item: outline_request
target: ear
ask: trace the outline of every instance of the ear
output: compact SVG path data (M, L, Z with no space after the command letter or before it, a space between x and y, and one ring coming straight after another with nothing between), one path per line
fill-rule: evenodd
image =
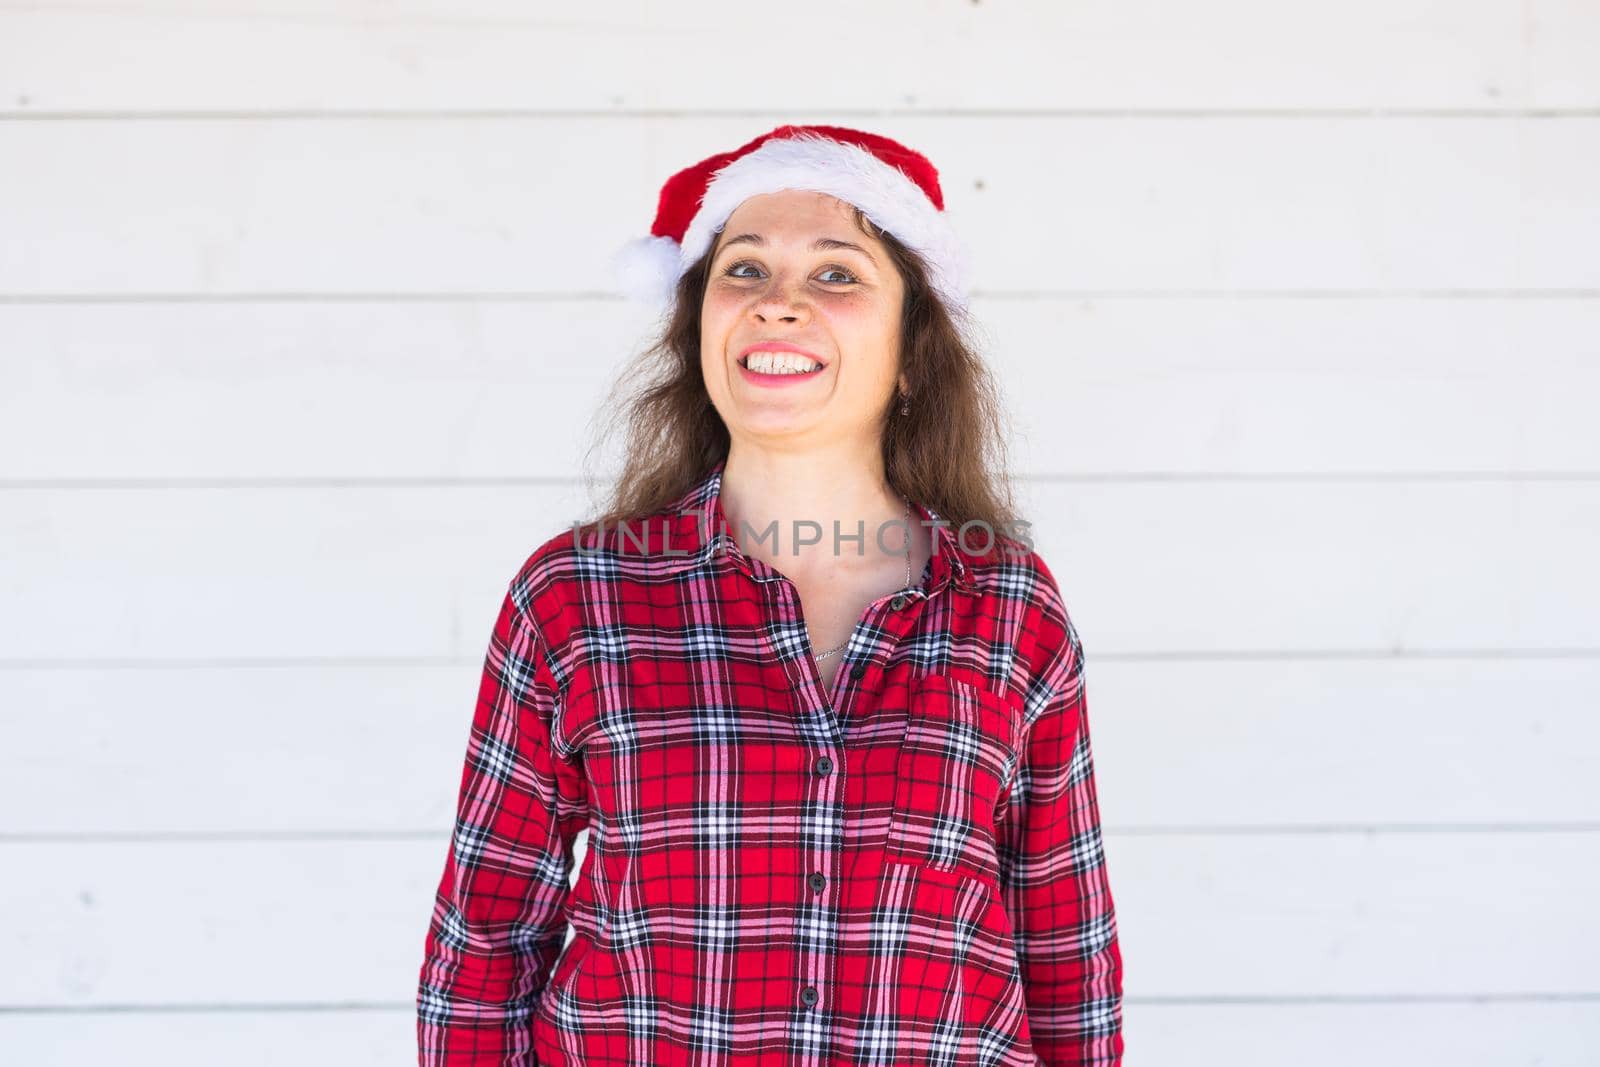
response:
M905 376L902 374L898 376L898 391L899 395L906 395L909 391L909 386Z

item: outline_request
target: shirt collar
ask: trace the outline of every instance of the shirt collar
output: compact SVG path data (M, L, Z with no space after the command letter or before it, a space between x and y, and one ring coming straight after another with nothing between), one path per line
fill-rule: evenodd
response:
M764 581L776 577L776 572L761 561L748 558L737 545L722 507L720 491L726 458L719 459L702 478L667 509L671 566L668 573L717 561L728 562L753 579ZM955 530L929 506L913 500L912 507L919 520L928 523L934 539L928 593L936 593L949 583L968 593L978 592L972 569L976 557L962 550Z

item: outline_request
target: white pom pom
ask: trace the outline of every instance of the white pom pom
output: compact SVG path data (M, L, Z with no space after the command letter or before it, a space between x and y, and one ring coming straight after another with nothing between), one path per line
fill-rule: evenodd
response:
M631 299L662 306L671 302L679 275L680 245L670 237L652 235L629 241L615 252L611 265L614 278L620 291Z

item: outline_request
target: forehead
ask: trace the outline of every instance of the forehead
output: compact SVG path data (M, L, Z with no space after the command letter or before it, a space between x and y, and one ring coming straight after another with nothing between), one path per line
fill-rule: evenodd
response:
M743 229L762 228L760 232L797 233L836 229L843 223L853 235L862 233L855 223L855 213L853 205L830 194L811 190L780 190L746 198L732 213L722 229L729 232L737 225Z

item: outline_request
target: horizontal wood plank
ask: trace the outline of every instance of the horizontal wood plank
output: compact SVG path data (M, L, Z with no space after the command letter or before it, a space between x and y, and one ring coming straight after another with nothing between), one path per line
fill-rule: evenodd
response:
M1091 728L1103 823L1113 833L1305 830L1600 827L1600 720L1600 659L1120 659L1095 657L1088 669ZM0 837L84 841L96 839L417 836L446 832L453 819L482 657L439 664L0 669L0 749L12 755L0 780Z
M0 261L0 294L21 297L258 294L591 294L615 292L610 260L622 243L648 233L662 181L687 163L746 141L766 127L748 118L625 118L607 122L531 116L483 117L446 121L422 118L81 120L0 123L0 163L9 187L0 209L8 249ZM1600 286L1600 206L1600 117L1494 119L1469 117L1251 117L1213 121L1157 116L1132 124L1124 117L891 117L872 125L938 160L949 218L970 250L979 293L1094 292L1305 292L1593 291Z
M1600 489L1588 482L1156 481L1024 482L1019 496L1033 544L1058 581L1090 656L1594 654L1600 647ZM486 625L513 572L536 546L592 512L578 484L437 488L17 489L0 492L0 587L6 587L11 610L0 616L0 646L14 665L409 660L481 655Z
M1500 1000L1471 998L1443 1002L1385 1001L1314 1002L1225 1000L1173 1003L1130 996L1123 1010L1129 1063L1168 1064L1190 1063L1196 1049L1225 1049L1233 1067L1345 1067L1354 1061L1373 1067L1396 1067L1419 1062L1445 1062L1457 1067L1591 1067L1587 1050L1600 1045L1600 1006L1591 999ZM314 1010L182 1009L175 1010L0 1014L0 1046L24 1052L31 1067L74 1067L102 1060L110 1048L125 1067L212 1067L223 1048L232 1067L273 1067L288 1062L363 1067L388 1067L416 1059L415 1012L408 1004L382 1007L340 1006Z
M1575 931L1587 929L1600 882L1595 833L1107 835L1107 860L1116 900L1130 997L1289 997L1544 996L1600 990L1600 961ZM6 1006L403 1003L414 995L428 915L448 843L437 841L0 843L0 863L31 876L7 881L0 894L8 913L30 916L0 935L9 965L0 975L0 1003Z
M466 298L459 302L408 301L184 303L0 304L0 333L11 349L0 363L0 478L46 485L82 481L406 480L562 477L577 467L627 361L649 346L651 322L620 302L565 299L499 302ZM1004 392L1017 470L1027 476L1211 475L1600 474L1600 436L1593 433L1592 398L1600 393L1600 299L1002 298L975 301L984 352Z
M617 112L748 111L875 115L891 110L1440 109L1592 108L1599 102L1592 21L1582 3L1467 0L1444 6L1417 0L1361 0L1328 8L1243 0L1188 6L1145 0L1113 4L918 4L911 1L813 4L774 41L766 9L721 0L671 8L632 1L587 3L582 9L490 1L381 4L351 0L308 7L232 1L190 7L112 0L88 10L24 8L0 13L0 103L13 114L60 110L109 112L275 110L443 111L475 108ZM777 64L792 76L770 77Z

